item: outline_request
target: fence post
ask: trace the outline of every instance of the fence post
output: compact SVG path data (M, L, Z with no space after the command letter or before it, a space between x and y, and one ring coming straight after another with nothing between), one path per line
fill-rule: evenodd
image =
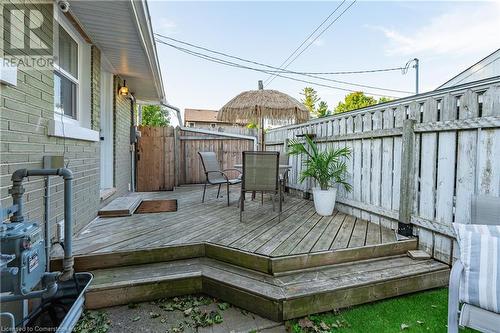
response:
M411 218L413 203L415 169L414 168L414 151L415 141L414 126L417 120L411 119L407 119L403 121L401 167L400 190L399 220L398 225L398 233L404 236L411 236L412 232Z
M176 127L174 130L174 164L175 168L174 173L175 180L174 181L174 186L177 187L179 186L180 177L179 173L180 167L180 127Z

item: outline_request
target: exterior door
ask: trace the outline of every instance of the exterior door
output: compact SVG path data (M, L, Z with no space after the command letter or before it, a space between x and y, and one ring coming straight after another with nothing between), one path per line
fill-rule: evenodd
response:
M100 184L101 190L106 189L113 188L113 142L113 74L102 70L101 73L101 93L100 126L100 171Z

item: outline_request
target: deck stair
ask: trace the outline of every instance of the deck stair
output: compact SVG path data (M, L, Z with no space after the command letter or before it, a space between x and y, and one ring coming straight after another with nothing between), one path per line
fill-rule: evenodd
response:
M434 260L414 260L406 255L407 248L400 248L372 258L350 259L344 263L339 257L332 257L333 252L323 253L324 257L319 259L320 265L315 265L315 260L291 258L278 264L276 260L284 260L288 258L270 258L205 244L194 244L187 246L145 250L123 253L97 254L87 257L77 257L75 262L78 270L91 268L95 278L86 295L86 306L92 309L194 293L203 293L214 296L273 320L280 321L404 294L447 285L450 266ZM407 240L410 249L417 245Z

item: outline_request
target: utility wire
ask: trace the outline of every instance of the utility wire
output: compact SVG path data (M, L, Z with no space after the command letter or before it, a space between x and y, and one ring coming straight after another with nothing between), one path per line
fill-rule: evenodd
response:
M320 25L318 25L314 31L310 33L294 51L280 64L279 68L281 69L292 56L309 40L330 18L345 2L347 0L343 0L323 21ZM264 82L264 84L268 84L266 83L274 76L269 76Z
M198 49L230 58L249 63L271 69L272 70L265 70L270 74L274 76L277 74L281 73L297 75L301 75L320 80L365 88L400 93L409 94L412 92L406 91L379 87L344 81L321 77L316 74L312 74L305 72L300 72L283 69L259 62L246 59L210 49L163 35L159 34L154 34L160 37L185 45ZM357 71L358 72L377 72L399 70L403 70L402 66L397 68L380 69L365 71ZM179 47L157 38L156 41L175 48ZM348 73L355 73L355 70ZM215 59L226 61L219 58ZM329 74L336 73L334 72L329 72ZM187 50L184 47L180 49ZM342 72L345 73L349 72Z
M319 37L335 23L342 17L344 13L348 10L355 4L357 0L354 0L349 6L345 8L343 12L341 13L324 29L304 48L303 48L301 52L296 55L284 68L285 69L289 66L301 55L316 41ZM273 81L276 76L270 79L266 85L267 87ZM343 3L342 1L341 6Z
M216 63L228 66L260 72L268 74L274 74L270 71L265 69L256 68L243 65L232 62L205 54L194 51L181 47L174 45L158 39L155 40L160 43L171 47L180 51L202 59ZM329 88L339 90L350 92L356 92L356 90L349 89L320 83L296 78L284 75L277 73L273 73L279 77L287 79ZM371 95L384 97L399 98L396 96L392 96L384 94L380 94L371 92L365 92Z
M222 52L210 49L184 41L177 39L158 33L154 33L154 35L182 44L195 48L210 52L216 54L242 61L274 69L278 72L284 73L303 74L330 75L357 74L369 73L378 72L397 71L401 71L405 69L405 67L397 67L377 69L363 70L340 71L320 72L314 72L294 71L283 69L258 62L249 60Z

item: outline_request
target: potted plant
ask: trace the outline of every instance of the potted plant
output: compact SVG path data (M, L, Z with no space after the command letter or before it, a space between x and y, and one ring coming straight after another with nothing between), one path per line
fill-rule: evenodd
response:
M310 178L314 179L319 187L312 188L313 198L316 211L319 215L327 216L332 215L334 209L337 189L336 184L342 185L347 191L351 191L352 187L346 180L347 172L347 166L345 162L345 158L350 158L351 153L348 147L330 150L320 151L317 145L309 136L305 136L305 144L296 140L291 140L288 151L288 155L305 155L306 159L303 163L303 168L299 177L299 182L303 182L306 178Z

